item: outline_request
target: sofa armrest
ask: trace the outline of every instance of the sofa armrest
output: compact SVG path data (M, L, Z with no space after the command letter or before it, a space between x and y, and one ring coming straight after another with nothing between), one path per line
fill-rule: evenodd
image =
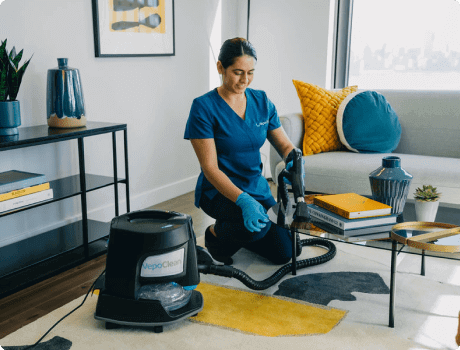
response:
M292 113L280 117L280 121L284 130L291 141L295 147L302 149L302 144L304 132L304 126L303 115L300 113ZM277 183L277 179L274 178L275 170L276 166L282 159L281 157L272 145L270 145L270 169L274 183Z

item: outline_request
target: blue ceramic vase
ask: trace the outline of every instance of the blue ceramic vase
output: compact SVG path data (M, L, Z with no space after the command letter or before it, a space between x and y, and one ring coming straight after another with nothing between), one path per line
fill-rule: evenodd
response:
M400 157L391 156L382 158L382 166L369 174L369 178L372 192L372 198L377 201L392 206L392 214L399 214L400 219L398 221L402 220L402 214L408 194L412 176L408 172L401 168L401 161Z
M81 127L86 125L86 120L84 103L84 99L79 70L67 66L68 58L58 58L58 67L53 69L48 69L47 82L47 119L49 127L64 128L68 128Z

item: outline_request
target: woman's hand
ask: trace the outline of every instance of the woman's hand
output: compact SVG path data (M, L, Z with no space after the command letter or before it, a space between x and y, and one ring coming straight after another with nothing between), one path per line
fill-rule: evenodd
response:
M251 232L260 232L260 230L266 226L266 223L270 220L263 206L246 192L242 192L238 197L235 203L242 209L243 218L245 227Z
M298 149L293 149L288 155L286 158L285 163L286 161L286 166L285 168L287 171L293 167L293 162L294 158L296 155L296 150L301 153L302 153L302 151ZM302 177L305 178L305 168L304 170L305 165L305 161L302 157L302 164L301 169ZM286 184L292 185L289 179L286 178L285 181Z

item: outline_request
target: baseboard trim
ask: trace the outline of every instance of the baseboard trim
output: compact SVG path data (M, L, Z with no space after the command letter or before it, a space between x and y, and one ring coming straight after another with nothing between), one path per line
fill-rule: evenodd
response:
M198 176L195 176L172 183L135 195L130 197L130 211L141 210L157 204L171 199L195 190L195 188ZM105 206L94 209L88 213L88 217L101 221L106 222L110 221L114 216L115 209L114 202ZM126 212L126 200L120 196L119 207L119 211L120 215Z

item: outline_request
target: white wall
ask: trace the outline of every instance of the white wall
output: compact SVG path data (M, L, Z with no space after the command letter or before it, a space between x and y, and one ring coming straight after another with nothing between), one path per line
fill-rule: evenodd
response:
M264 90L275 105L279 115L295 112L302 112L298 96L292 81L294 79L329 88L330 82L328 59L331 32L329 17L331 4L331 0L287 0L283 1L269 0L251 0L249 35L249 40L255 47L258 57L255 75L252 85L253 88ZM269 145L267 141L262 150L266 177L271 177L268 160Z
M219 7L219 0L175 0L175 57L135 57L95 58L91 0L5 0L0 6L0 40L8 39L8 48L24 49L24 60L34 55L25 74L18 98L21 104L22 127L46 124L46 70L57 67L57 57L69 57L69 66L80 69L88 121L126 123L128 128L131 210L138 210L193 190L200 168L192 148L188 141L183 140L183 133L192 100L220 83L214 79L210 81L210 74L215 68L215 62L210 54L211 34L214 27L217 8L222 10L221 38L246 35L246 0L227 0ZM325 80L329 0L285 0L282 7L274 0L251 0L250 39L257 49L259 61L253 87L266 90L281 113L301 110L292 82L293 78L324 85ZM14 168L29 171L45 173L50 180L78 173L76 141L0 153L0 172ZM78 199L70 199L46 206L1 218L0 246L19 240L80 216ZM86 171L96 174L112 175L111 136L90 138L85 141ZM108 221L114 216L112 190L89 193L90 218ZM117 139L120 156L118 163L124 176L121 132ZM120 185L120 199L124 198L124 186ZM221 44L214 43L213 47L216 55ZM125 208L122 200L121 214Z
M299 80L326 87L327 82L327 62L330 0L289 0L285 1L267 0L251 0L249 39L256 49L258 56L255 76L252 87L264 90L276 106L279 114L283 114L300 111L300 103L292 81L294 79Z

